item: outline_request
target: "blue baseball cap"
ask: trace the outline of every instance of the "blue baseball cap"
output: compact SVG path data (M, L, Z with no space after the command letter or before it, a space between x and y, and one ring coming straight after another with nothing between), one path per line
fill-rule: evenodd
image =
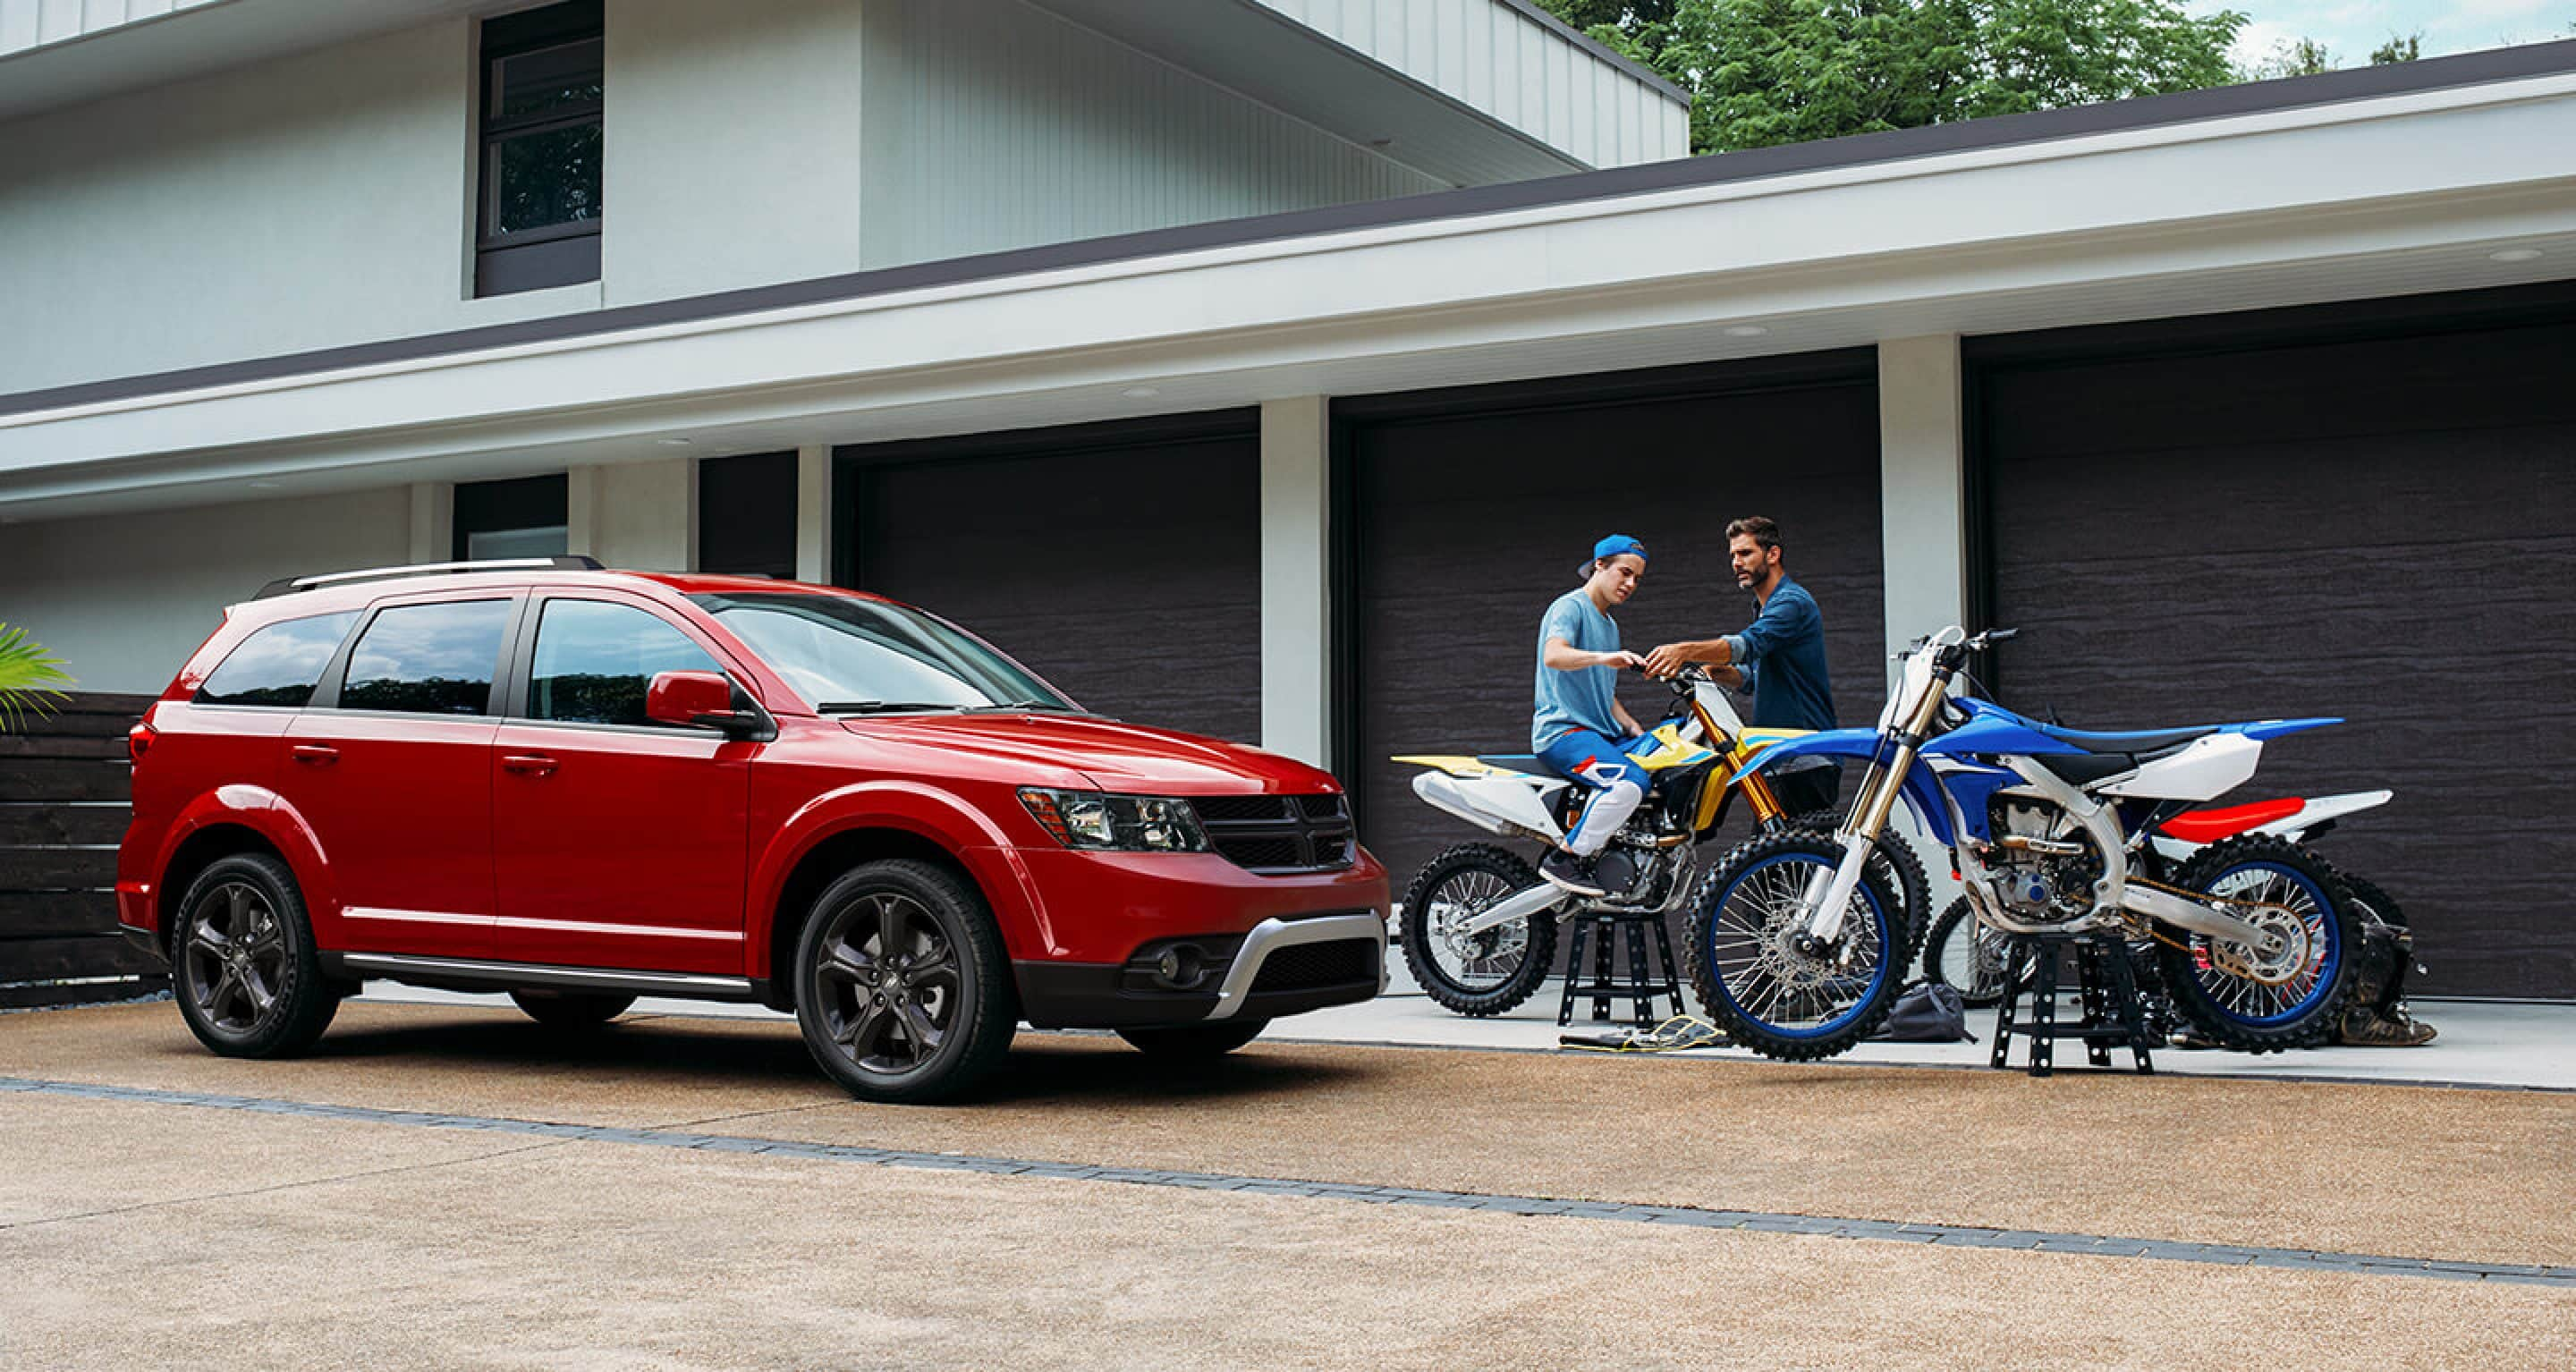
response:
M1628 535L1611 535L1600 540L1594 545L1592 557L1581 569L1581 574L1588 577L1594 564L1602 560L1622 555L1634 555L1645 561L1648 556L1646 549L1640 540Z

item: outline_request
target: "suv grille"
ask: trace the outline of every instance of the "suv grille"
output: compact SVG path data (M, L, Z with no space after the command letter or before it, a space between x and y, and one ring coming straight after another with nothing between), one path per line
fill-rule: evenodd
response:
M1258 874L1271 875L1333 870L1350 866L1354 860L1353 827L1344 797L1334 793L1296 796L1240 796L1196 798L1192 802L1213 849L1238 865Z
M1374 984L1379 975L1377 945L1370 939L1348 939L1317 943L1292 945L1275 950L1264 961L1250 988L1250 994L1303 990L1365 982Z

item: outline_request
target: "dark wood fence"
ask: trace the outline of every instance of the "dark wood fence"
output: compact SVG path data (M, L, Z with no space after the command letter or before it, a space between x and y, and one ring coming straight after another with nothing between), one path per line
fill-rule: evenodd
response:
M167 976L157 962L132 949L117 934L113 891L117 854L129 814L129 767L124 736L150 702L147 696L85 693L47 717L26 719L18 732L0 734L0 1007L121 998L167 988Z

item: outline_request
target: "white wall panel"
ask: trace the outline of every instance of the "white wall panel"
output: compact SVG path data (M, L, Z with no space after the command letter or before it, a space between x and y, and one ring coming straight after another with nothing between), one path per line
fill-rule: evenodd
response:
M115 28L223 0L0 0L0 56L37 47L91 36Z
M1677 154L1686 141L1688 108L1656 85L1572 33L1506 0L1242 0L1263 5L1591 167L1621 166Z
M862 245L867 265L887 265L1437 189L1432 179L1019 0L954 0L942 5L873 4L866 7Z

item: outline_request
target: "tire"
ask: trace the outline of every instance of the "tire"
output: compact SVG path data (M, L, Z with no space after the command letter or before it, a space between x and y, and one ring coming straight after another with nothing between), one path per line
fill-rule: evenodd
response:
M2305 929L2302 967L2277 991L2255 978L2234 974L2210 956L2211 940L2188 932L2172 943L2162 933L2156 947L2158 970L2176 1012L2201 1036L2221 1047L2258 1054L2321 1042L2338 1023L2354 991L2359 938L2345 884L2330 866L2294 844L2272 836L2241 836L2201 849L2176 871L2176 885L2205 894L2234 894L2290 908Z
M1447 921L1539 884L1542 878L1518 856L1493 844L1469 843L1447 849L1424 866L1406 890L1400 933L1402 949L1413 978L1436 1004L1464 1016L1486 1017L1504 1013L1533 996L1550 973L1557 936L1556 918L1548 912L1452 941L1441 929ZM1497 966L1491 975L1481 975L1469 964L1489 961ZM1457 965L1443 966L1444 956Z
M1950 986L1959 992L1965 1007L1972 1009L1990 1008L2002 1002L2008 983L2009 970L2005 963L2005 940L1975 921L1970 904L1964 896L1954 900L1933 925L1921 952L1921 973L1926 981Z
M568 1029L595 1028L606 1024L631 1007L636 996L616 994L515 990L509 993L516 1006L540 1024L551 1028Z
M887 1103L927 1103L952 1099L972 1089L1002 1063L1016 1030L1018 1004L1000 936L984 901L972 885L948 868L916 860L883 860L860 865L825 888L811 904L799 936L794 967L796 1012L805 1041L820 1068L858 1099Z
M191 1031L210 1051L228 1057L277 1058L298 1055L310 1049L328 1027L340 1003L339 989L322 975L307 912L290 868L281 860L268 854L248 853L220 859L194 878L180 902L171 945L174 996Z
M1267 1020L1230 1021L1170 1027L1117 1029L1118 1035L1132 1046L1151 1057L1176 1062L1211 1061L1250 1043L1267 1028Z
M1812 1060L1844 1053L1878 1027L1893 1006L1909 965L1898 898L1870 863L1854 895L1861 903L1863 919L1845 919L1845 954L1859 959L1830 969L1821 960L1787 949L1787 909L1817 866L1837 866L1841 849L1828 838L1797 830L1757 835L1735 848L1701 878L1691 894L1685 962L1700 1002L1737 1043L1780 1060ZM1817 1006L1811 1025L1778 1014L1773 1002L1744 1003L1780 981L1769 970L1780 965L1814 975L1815 986L1788 990L1785 1008Z
M2336 867L2335 873L2342 880L2351 899L2356 916L2363 920L2374 920L2397 929L2408 929L2408 921L2401 906L2383 889L2372 882Z
M1871 866L1899 898L1904 911L1907 934L1906 960L1909 965L1916 954L1923 949L1930 925L1929 890L1925 868L1909 839L1891 828L1881 834ZM1841 824L1841 812L1823 809L1784 819L1782 827L1830 834Z

